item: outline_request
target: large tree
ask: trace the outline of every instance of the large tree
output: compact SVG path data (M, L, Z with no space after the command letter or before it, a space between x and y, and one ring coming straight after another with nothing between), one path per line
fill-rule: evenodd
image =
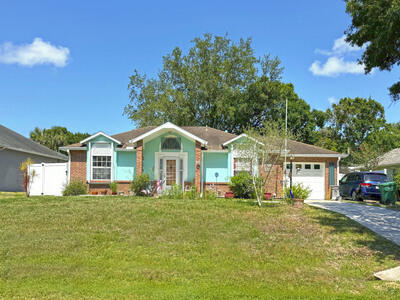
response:
M352 23L346 32L347 36L346 41L352 44L360 47L364 46L365 50L360 61L364 64L366 73L370 73L372 69L376 67L382 70L391 70L393 66L400 64L400 0L347 0L346 11L352 16ZM392 85L389 89L390 93L394 100L400 100L400 81Z
M295 93L293 85L280 82L281 81L271 81L267 76L262 76L255 82L249 85L246 94L245 101L237 109L239 113L236 116L236 125L247 124L254 128L262 128L266 122L278 124L282 129L285 126L286 100L288 100L288 130L298 139L307 143L314 143L316 140L316 128L323 126L326 117L324 112L317 110L310 111L310 105ZM243 129L239 127L235 129L238 132Z
M270 82L275 82L279 80L283 69L278 58L272 58L267 54L262 58L257 58L251 45L251 39L242 39L237 43L233 42L226 36L214 36L206 33L203 37L195 38L192 46L185 55L179 47L174 49L172 53L163 57L163 67L156 77L149 79L135 71L131 77L128 87L130 94L130 102L125 108L124 113L139 126L156 125L169 121L179 125L187 125L208 126L237 133L243 132L245 126L256 126L262 122L262 113L259 108L264 103L258 103L263 99L246 97L248 87L258 81L262 75ZM242 118L242 113L253 116L251 120ZM248 104L249 99L254 102Z
M379 103L373 99L355 98L341 98L338 104L333 104L331 108L327 110L326 115L327 118L325 127L319 131L319 138L317 144L324 147L335 151L344 152L350 151L355 152L359 151L361 144L368 139L372 140L373 136L384 129L386 125L384 113L384 107ZM353 156L349 156L348 162L354 162Z
M37 127L32 131L30 132L30 136L31 140L35 141L53 150L58 151L59 148L63 146L79 142L89 136L89 133L84 133L76 132L78 133L73 133L67 130L67 128L58 126L54 126L49 129L41 129Z

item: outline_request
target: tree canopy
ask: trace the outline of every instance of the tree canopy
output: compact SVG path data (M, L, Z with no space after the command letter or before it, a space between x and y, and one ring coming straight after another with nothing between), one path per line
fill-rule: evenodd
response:
M91 136L87 133L83 133L77 132L78 133L73 133L67 130L67 128L58 126L54 126L49 129L40 129L39 127L35 127L33 131L30 132L30 139L39 143L55 151L58 151L60 147L79 142L89 136Z
M149 79L135 70L130 79L128 87L130 94L130 103L126 106L124 111L126 115L140 126L157 125L169 121L179 125L190 125L207 126L236 133L241 132L249 123L242 124L243 119L238 115L244 110L252 110L247 113L252 114L257 108L254 102L249 105L245 96L249 85L256 82L260 76L265 76L272 82L279 80L283 69L278 58L271 58L268 53L262 58L255 57L251 43L251 39L240 39L239 43L232 42L227 36L217 36L206 34L202 37L196 38L192 41L193 45L185 55L178 46L169 54L163 57L163 67L156 77Z
M400 65L400 1L396 0L346 0L346 11L352 18L352 23L346 31L347 36L346 41L352 44L360 47L364 46L365 50L360 61L365 65L365 70L368 74L375 66L381 70L391 70L394 65ZM390 93L394 100L400 100L400 81L393 84L389 89Z

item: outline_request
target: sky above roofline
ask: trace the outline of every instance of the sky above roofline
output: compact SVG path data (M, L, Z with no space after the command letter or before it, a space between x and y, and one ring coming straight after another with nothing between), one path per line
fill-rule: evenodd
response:
M227 33L234 41L251 36L257 57L267 53L280 58L284 67L283 81L293 83L296 92L314 108L324 110L343 97L371 97L379 101L385 107L387 121L399 122L400 105L391 103L387 88L400 77L397 67L391 73L376 70L369 75L364 75L361 66L356 63L363 50L347 45L343 39L343 33L350 23L350 19L345 12L345 1L256 1L249 3L241 1L203 1L191 3L187 1L149 2L70 1L61 3L52 1L5 1L0 2L0 122L5 126L26 136L36 126L47 128L55 125L64 126L70 130L93 133L100 131L111 134L127 131L136 127L122 114L124 106L128 103L128 78L135 68L151 77L161 69L162 56L169 53L176 45L187 51L193 38L208 32L219 35Z

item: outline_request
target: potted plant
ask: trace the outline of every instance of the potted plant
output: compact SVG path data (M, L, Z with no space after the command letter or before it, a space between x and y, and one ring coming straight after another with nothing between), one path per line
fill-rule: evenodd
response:
M264 194L264 199L268 200L272 199L272 193L266 192Z
M229 191L225 193L225 198L234 198L234 193L230 191Z
M98 195L98 191L93 190L92 192L91 190L91 194L94 195Z
M305 187L302 183L298 183L298 184L293 185L291 191L289 187L288 186L285 190L285 196L292 202L293 206L298 207L303 207L304 203L304 200L308 198L309 197L311 193L311 189L309 187Z
M109 186L111 190L112 194L113 195L117 195L118 185L119 184L115 181L114 181L110 183Z

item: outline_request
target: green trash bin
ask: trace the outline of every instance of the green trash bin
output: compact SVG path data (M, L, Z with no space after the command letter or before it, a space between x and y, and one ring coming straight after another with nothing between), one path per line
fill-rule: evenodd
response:
M395 194L397 190L397 186L395 182L387 182L379 185L380 192L381 194L381 198L380 203L387 205L387 204L392 203L390 204L395 204L396 201Z

